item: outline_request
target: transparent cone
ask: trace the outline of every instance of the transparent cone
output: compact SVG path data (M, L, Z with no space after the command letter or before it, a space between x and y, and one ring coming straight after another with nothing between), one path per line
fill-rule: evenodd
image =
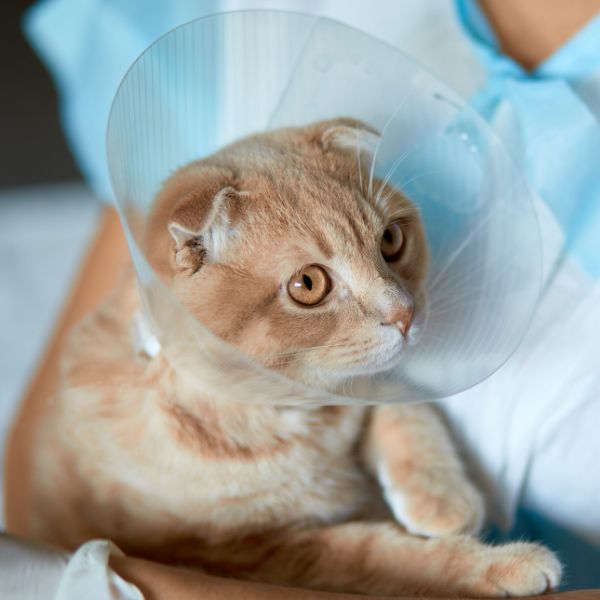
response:
M532 201L523 179L504 148L482 119L445 85L398 50L363 33L328 19L276 11L246 11L215 15L180 26L150 46L128 71L114 100L107 134L109 169L138 278L144 314L166 357L201 393L218 393L224 389L239 401L308 405L416 401L448 396L469 388L496 371L515 349L530 323L540 289L541 265L539 234ZM179 167L204 157L249 134L287 126L299 126L344 116L364 122L382 132L370 165L360 173L367 185L386 179L415 203L424 223L430 255L427 289L427 315L419 340L391 370L352 378L335 388L310 387L264 367L212 333L209 325L194 318L154 273L143 251L144 228L152 203L163 182Z

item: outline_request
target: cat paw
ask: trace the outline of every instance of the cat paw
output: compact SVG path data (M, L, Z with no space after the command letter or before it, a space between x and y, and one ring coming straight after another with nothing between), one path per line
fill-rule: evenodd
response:
M473 534L478 532L483 524L485 512L483 498L476 488L465 480L455 481L441 481L430 477L420 483L417 489L415 485L405 488L384 486L384 496L396 520L400 523L412 534L428 537L442 537L458 534Z
M508 597L538 595L557 588L560 582L562 570L561 564L555 555L545 547L536 544L526 543L513 543L496 547L489 547L485 550L482 565L474 570L476 576L464 586L460 586L460 592L472 596L489 597Z

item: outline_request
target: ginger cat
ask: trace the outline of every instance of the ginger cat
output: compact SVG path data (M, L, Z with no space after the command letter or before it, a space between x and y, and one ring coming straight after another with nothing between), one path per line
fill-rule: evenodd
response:
M141 360L133 350L128 330L139 301L130 279L107 306L80 325L64 358L64 390L53 401L52 416L37 444L35 471L37 508L29 524L32 536L72 548L94 537L112 538L126 553L198 568L217 574L322 589L360 593L495 596L539 594L558 585L562 568L551 551L531 543L486 546L474 536L483 521L483 499L468 479L447 430L429 405L285 407L238 402L225 388L217 395L202 394L186 386L163 354ZM368 126L341 119L248 137L173 174L159 193L149 222L146 251L156 271L185 306L211 330L258 361L304 382L333 386L354 375L379 372L402 358L404 347L417 341L425 310L423 287L427 263L426 244L416 208L399 192L383 182L368 186L369 152L378 137ZM357 141L361 167L357 170Z

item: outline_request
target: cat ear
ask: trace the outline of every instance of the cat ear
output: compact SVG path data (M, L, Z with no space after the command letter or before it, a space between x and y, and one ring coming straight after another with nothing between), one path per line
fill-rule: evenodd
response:
M376 148L381 139L379 132L363 122L349 119L340 119L331 123L323 132L321 138L321 144L325 150L337 150L345 152L350 152L360 156L361 161L368 162L372 159Z
M238 194L234 187L235 175L230 169L204 163L195 163L175 173L166 183L156 199L149 236L149 249L155 268L163 272L169 272L174 268L178 270L191 268L195 272L203 265L207 256L216 256L227 239L235 199Z
M175 242L177 251L181 249L192 240L199 240L207 235L211 229L227 227L229 223L228 210L228 203L237 193L233 187L223 187L211 195L207 195L200 190L194 190L180 200L174 211L168 226L168 230Z

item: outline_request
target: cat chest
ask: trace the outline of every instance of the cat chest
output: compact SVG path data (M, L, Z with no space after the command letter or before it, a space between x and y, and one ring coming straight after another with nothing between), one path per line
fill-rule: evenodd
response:
M182 472L175 478L180 482L178 499L189 498L185 503L194 507L195 514L202 519L236 528L251 524L257 527L277 527L301 520L334 520L346 518L360 509L365 500L366 478L361 468L358 454L365 413L362 409L346 409L337 413L327 411L323 414L287 414L269 439L256 440L254 446L246 447L238 441L237 451L233 452L223 449L221 453L205 454L190 464L182 464ZM185 484L183 491L181 485L182 480Z

